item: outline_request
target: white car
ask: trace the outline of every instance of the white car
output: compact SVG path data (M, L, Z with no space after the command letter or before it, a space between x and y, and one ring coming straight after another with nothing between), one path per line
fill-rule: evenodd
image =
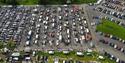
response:
M36 28L39 28L40 26L40 24L37 24Z
M58 11L61 11L61 9L62 8L58 7Z
M47 22L49 19L49 17L46 17Z
M58 17L61 21L62 17L62 16L58 16Z
M65 60L63 60L63 63L65 63Z
M26 41L26 46L29 46L30 44L30 42L28 41Z
M114 56L112 54L110 58L112 60Z
M41 18L44 16L40 15L40 19ZM41 14L42 14L42 13L41 12Z
M65 16L67 17L68 15L66 12Z
M47 10L47 12L50 12L50 10Z
M52 23L52 27L56 26L55 25L55 23Z
M117 57L116 62L119 63L120 59L118 58Z
M83 36L84 32L82 29L80 32Z
M52 43L52 41L49 41L50 46L54 45Z
M77 23L73 22L73 26L77 25L75 24Z
M48 26L44 26L45 29L48 29Z
M32 54L32 56L35 56L36 55L36 51L33 51Z
M31 35L32 33L31 29L28 33L28 35Z
M52 22L55 22L55 19L52 19Z
M114 35L110 35L110 38L114 37L112 36Z
M43 24L47 23L45 22L47 21L43 21Z
M66 22L65 24L64 22L63 26L67 26Z
M47 41L43 40L43 44L47 43L45 42Z
M59 63L59 59L57 58L55 58L54 61L54 63Z
M38 33L35 37L37 40L39 37Z
M67 37L70 38L70 35L68 33Z
M59 35L59 39L61 42L62 38L62 35Z
M81 18L77 19L80 21L81 21Z
M87 24L87 22L88 21L84 20L84 24Z
M112 14L113 16L115 12L112 12Z
M93 22L92 21L91 26L94 26L95 24L95 22Z
M89 31L88 27L87 29L86 27L85 32L87 32L88 34Z
M117 47L116 43L114 46L115 50Z
M122 47L120 51L123 52L124 50Z
M70 11L73 12L72 8Z
M76 42L78 42L78 38L74 38Z
M47 37L47 35L45 35L44 38L45 40Z
M80 27L81 31L83 28L81 25Z
M85 36L84 35L80 37L82 38L80 39L85 40Z
M125 40L122 40L123 43L125 43Z
M35 40L34 43L37 44L38 42L38 40Z
M70 40L68 38L67 43L70 43Z
M40 23L42 19L39 19L39 21Z
M62 26L59 26L59 30L62 30Z
M67 33L69 33L69 29L67 29Z
M59 44L59 40L56 40L56 46L60 45Z

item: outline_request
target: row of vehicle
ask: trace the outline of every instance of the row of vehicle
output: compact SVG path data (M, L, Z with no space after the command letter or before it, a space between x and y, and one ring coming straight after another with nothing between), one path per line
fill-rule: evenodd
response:
M114 60L118 63L125 63L125 61L121 60L113 55L105 51L104 54L106 56L112 60Z
M125 11L125 8L120 6L118 6L114 4L112 4L108 2L104 3L101 5L111 9L118 11L123 12Z
M99 32L99 34L105 36L103 37L109 38L115 40L116 40L123 43L124 44L125 44L125 40L112 35L103 33L104 32ZM97 29L96 32L98 32Z
M106 0L106 2L114 3L114 4L122 6L125 6L125 2L122 0Z
M121 47L121 46L110 42L105 40L106 39L103 39L99 40L99 41L112 47L118 50L119 51L123 52L125 55L125 51L124 47Z
M94 10L96 10L103 13L110 15L111 15L120 19L121 19L125 20L125 14L120 12L113 11L106 8L104 10L102 7L98 7Z
M125 40L122 40L122 39L109 34L105 34L104 36L112 39L115 40L122 42L124 44L125 44Z

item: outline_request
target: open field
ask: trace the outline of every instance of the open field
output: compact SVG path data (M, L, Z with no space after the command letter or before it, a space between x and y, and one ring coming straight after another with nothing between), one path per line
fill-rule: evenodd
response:
M97 26L97 30L103 32L103 33L112 34L114 36L119 37L123 39L125 39L125 28L115 23L105 19L103 19L101 24Z

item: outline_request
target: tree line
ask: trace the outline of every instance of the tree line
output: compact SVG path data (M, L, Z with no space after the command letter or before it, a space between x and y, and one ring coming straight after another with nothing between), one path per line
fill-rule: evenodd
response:
M18 5L19 4L17 0L0 0L1 3L9 5Z
M33 4L46 5L46 4L65 4L67 0L36 0L38 3L33 3ZM21 0L0 0L0 3L6 4L6 5L20 5L20 3L19 3ZM28 0L22 0L22 1L28 1ZM28 2L24 2L24 4ZM29 1L30 1L30 0Z

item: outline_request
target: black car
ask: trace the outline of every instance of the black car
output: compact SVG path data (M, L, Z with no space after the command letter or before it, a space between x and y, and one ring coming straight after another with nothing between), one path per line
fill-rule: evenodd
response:
M109 46L114 47L115 44L111 43L109 43Z

